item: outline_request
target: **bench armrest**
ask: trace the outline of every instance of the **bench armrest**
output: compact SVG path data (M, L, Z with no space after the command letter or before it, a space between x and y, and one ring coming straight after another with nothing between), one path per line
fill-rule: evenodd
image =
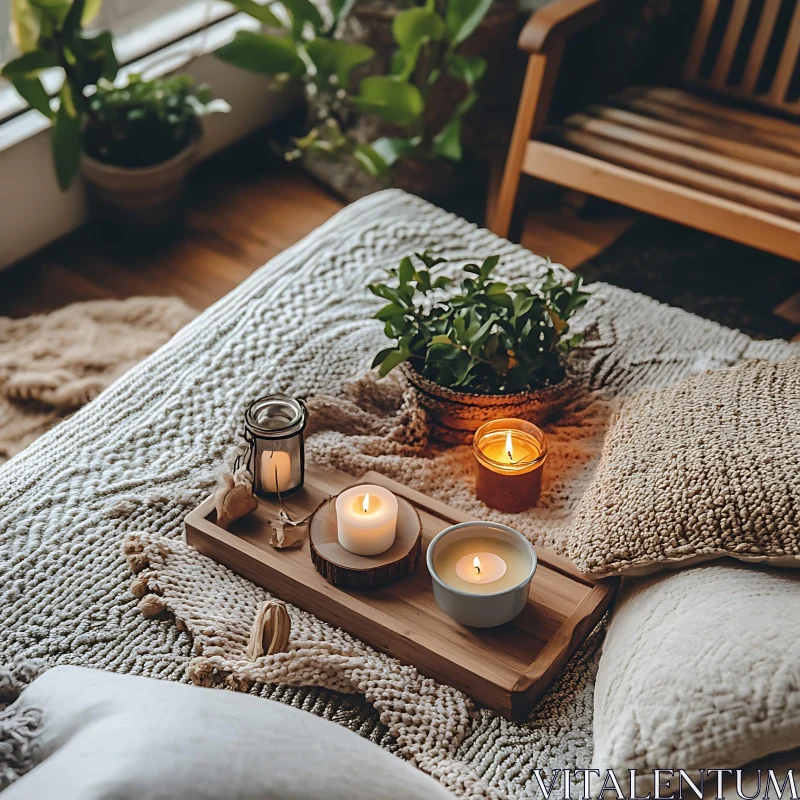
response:
M519 39L519 47L532 54L545 52L551 47L562 43L574 32L607 15L619 4L621 0L557 0L534 12L524 27Z

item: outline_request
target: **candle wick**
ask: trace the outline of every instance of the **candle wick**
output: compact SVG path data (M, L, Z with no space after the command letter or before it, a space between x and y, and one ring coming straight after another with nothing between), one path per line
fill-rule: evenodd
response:
M481 567L476 565L475 568L477 573L480 574L481 572Z

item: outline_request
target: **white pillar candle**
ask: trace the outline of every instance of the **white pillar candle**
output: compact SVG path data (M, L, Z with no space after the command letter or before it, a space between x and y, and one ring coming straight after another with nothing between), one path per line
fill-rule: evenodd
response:
M395 540L398 510L397 499L393 493L381 486L365 484L349 488L339 494L336 500L336 507L338 538L340 545L350 552L360 555L376 555L385 551L391 547Z
M261 468L261 482L263 491L271 493L285 492L292 484L290 453L282 451L263 451L262 455Z

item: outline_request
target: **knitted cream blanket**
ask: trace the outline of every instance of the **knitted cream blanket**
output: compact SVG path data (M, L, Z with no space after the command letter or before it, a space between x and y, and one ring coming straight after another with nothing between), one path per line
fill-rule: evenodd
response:
M790 349L784 342L754 342L743 335L621 289L600 285L580 317L588 340L575 356L585 393L548 432L552 456L541 508L511 518L482 508L472 494L469 448L427 448L421 419L394 378L382 390L369 378L358 379L342 397L342 386L363 371L382 342L381 326L370 318L379 303L364 287L406 254L428 247L457 262L442 268L453 275L464 261L499 253L505 279L534 281L543 274L543 260L419 199L395 190L376 194L349 207L297 245L278 256L67 422L57 426L0 470L0 603L5 613L0 632L0 662L18 655L166 678L228 685L291 701L269 682L322 685L338 692L359 693L373 704L386 728L374 735L464 796L537 796L532 768L590 766L591 698L598 636L593 636L524 726L512 724L487 711L477 711L462 693L440 685L294 608L292 651L249 664L243 654L246 634L264 592L185 547L180 541L183 516L207 495L236 438L246 404L266 391L340 396L341 401L321 405L320 430L309 439L309 460L351 472L375 469L477 516L512 522L536 542L558 550L601 445L608 400L748 357L783 357ZM143 618L129 589L131 575L122 553L123 540L139 586L172 611L178 623ZM354 716L341 703L333 716L354 724Z
M196 312L178 298L160 297L136 297L123 300L98 300L71 304L54 312L17 319L0 316L0 464L14 455L60 420L95 397L135 364L158 348L195 316Z

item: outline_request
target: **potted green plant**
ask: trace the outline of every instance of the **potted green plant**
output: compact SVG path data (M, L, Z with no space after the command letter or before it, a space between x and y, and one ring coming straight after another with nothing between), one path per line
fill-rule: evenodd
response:
M198 119L210 113L229 110L225 101L211 99L210 89L204 85L195 86L191 76L179 75L143 80L137 75L131 75L123 86L117 86L101 78L94 94L88 98L88 109L82 137L81 171L89 183L90 197L97 215L129 228L154 231L172 226L182 209L185 181L195 162L201 129Z
M432 270L444 261L425 252L404 258L397 269L390 270L391 282L372 283L368 289L387 302L374 316L384 323L384 333L394 343L377 354L373 363L383 377L399 365L417 392L421 405L431 414L434 436L449 442L466 442L483 422L502 416L527 418L535 422L546 422L564 405L574 387L569 377L567 355L583 339L580 333L570 333L569 321L591 296L583 290L580 276L566 284L549 268L542 283L509 285L492 277L500 256L490 256L480 264L466 264L462 281L457 286L446 276L434 277Z
M395 48L388 71L376 74L369 65L377 55L372 47L339 38L338 31L353 2L332 1L327 17L309 0L277 0L261 6L250 0L232 0L237 7L259 20L268 29L262 32L242 31L216 52L219 58L236 66L283 80L294 77L302 80L310 111L304 135L294 139L286 152L287 158L349 160L358 164L370 177L388 180L400 168L417 163L416 175L427 176L463 159L462 132L464 119L479 98L477 88L487 68L485 57L463 53L463 46L479 25L492 4L492 0L446 0L438 10L435 4L413 5L395 13L390 24ZM334 187L351 196L347 186ZM445 100L441 87L448 86Z
M82 165L97 213L124 226L139 229L162 228L172 223L180 204L184 180L193 162L201 115L228 109L222 101L212 101L207 87L194 87L190 76L176 76L145 81L132 75L124 86L113 86L119 69L109 31L87 35L83 27L100 8L100 0L14 0L12 32L21 55L3 65L0 75L10 80L21 96L51 121L53 161L58 182L63 191L69 188ZM63 72L63 82L57 96L51 99L42 85L41 72L57 68Z

